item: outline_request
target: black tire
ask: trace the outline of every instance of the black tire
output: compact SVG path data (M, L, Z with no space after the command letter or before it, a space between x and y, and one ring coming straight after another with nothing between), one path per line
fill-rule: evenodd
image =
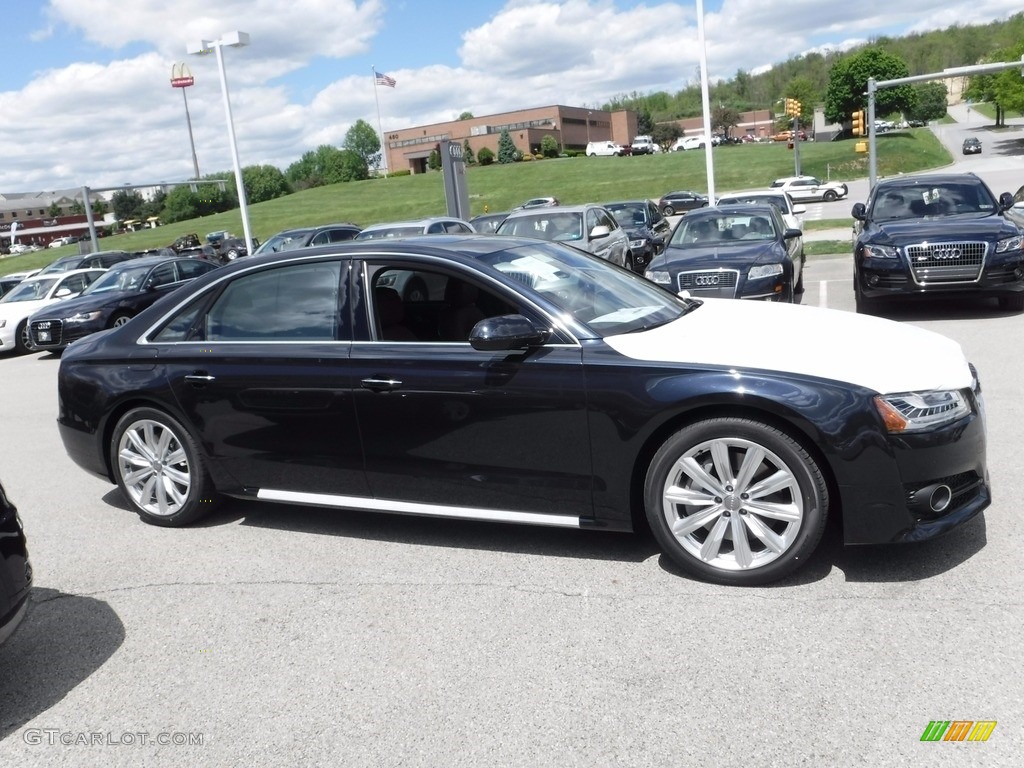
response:
M825 202L833 202L837 200L838 196L836 192L832 190L827 190L822 197Z
M28 320L24 319L18 326L14 337L15 349L15 354L25 354L32 350L31 340L28 327Z
M1001 310L1011 312L1019 312L1024 311L1024 294L1017 294L1012 296L1005 296L999 297L999 306Z
M130 314L123 312L119 312L112 315L107 326L113 328L119 327L127 323L132 317Z
M854 290L855 294L855 311L859 314L863 314L872 315L877 313L877 302L868 298L864 297L858 283L855 282Z
M687 573L704 580L726 585L755 586L781 579L803 565L819 543L825 528L829 504L827 485L818 464L803 446L783 431L748 418L713 418L684 427L665 441L652 460L645 479L644 494L645 511L652 531L666 555ZM717 466L722 458L729 466Z
M182 424L165 412L150 407L139 407L128 412L120 418L113 432L110 447L110 460L116 482L129 504L146 523L165 527L180 527L192 523L215 509L220 500L196 442Z
M666 205L662 211L664 216L671 216L675 214L674 208L670 205Z
M624 268L630 271L635 271L634 260L631 252L627 251L624 258Z
M804 283L804 274L806 267L806 259L805 254L801 253L800 256L800 274L793 291L796 294L802 294L805 292Z

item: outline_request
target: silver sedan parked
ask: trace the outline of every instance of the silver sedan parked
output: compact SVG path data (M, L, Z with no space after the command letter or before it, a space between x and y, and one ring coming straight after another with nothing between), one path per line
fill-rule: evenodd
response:
M611 213L603 207L595 204L575 205L513 211L497 229L496 234L535 238L551 241L565 242L617 265L626 267L630 251L628 237Z

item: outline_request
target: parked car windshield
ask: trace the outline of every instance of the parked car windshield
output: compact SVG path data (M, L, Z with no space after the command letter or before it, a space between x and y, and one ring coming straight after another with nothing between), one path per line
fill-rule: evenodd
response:
M279 233L273 236L260 246L257 250L255 255L285 251L301 248L307 234L309 230L304 230L285 233Z
M784 199L778 195L762 195L753 194L749 195L740 195L724 196L718 200L718 205L759 204L769 204L776 208L781 214L785 214L789 212Z
M423 235L423 226L399 226L369 230L364 230L355 237L356 240L370 240Z
M534 238L552 241L575 241L583 238L583 216L579 213L559 212L553 207L547 211L528 216L518 216L507 219L499 226L497 233L501 235L508 235Z
M45 298L48 293L59 278L54 276L54 278L20 283L6 295L0 298L0 302L4 302L11 303L25 301L35 301Z
M705 216L691 218L686 216L674 232L671 241L672 246L685 246L691 244L712 244L716 247L735 245L753 240L770 240L776 237L775 228L769 216L738 212L719 215Z
M107 292L140 290L144 279L150 270L150 266L120 269L106 272L84 290L81 295L93 295Z
M618 222L620 226L627 228L646 224L645 206L638 204L611 204L606 207L613 215Z
M525 243L516 247L479 256L481 261L538 292L565 313L586 324L603 338L662 325L676 319L696 304L676 296L634 274L576 250L543 243Z
M980 183L975 184L950 182L942 185L896 187L879 191L872 205L871 218L878 220L897 220L941 216L964 215L971 216L990 215L998 210L997 203L985 186Z

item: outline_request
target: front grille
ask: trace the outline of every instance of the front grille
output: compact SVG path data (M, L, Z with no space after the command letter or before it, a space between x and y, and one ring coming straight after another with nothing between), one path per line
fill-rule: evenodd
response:
M33 322L30 324L30 335L33 345L38 347L59 346L63 340L63 324L61 320L42 320Z
M915 282L921 285L940 283L977 282L980 278L984 265L987 248L986 242L942 242L938 243L924 243L907 246L905 250Z
M738 281L738 270L716 269L679 273L677 278L678 290L685 291L707 297L728 298L734 298Z

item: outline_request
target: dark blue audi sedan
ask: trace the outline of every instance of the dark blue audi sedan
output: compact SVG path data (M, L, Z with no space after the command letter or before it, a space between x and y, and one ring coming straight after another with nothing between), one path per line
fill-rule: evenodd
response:
M59 428L67 452L77 464L117 485L142 520L161 526L185 526L207 513L224 497L416 515L620 531L648 525L669 558L694 577L725 584L754 585L780 579L800 567L817 546L830 515L841 519L846 543L898 542L933 537L975 516L990 504L979 379L956 343L935 333L873 317L786 304L683 298L628 271L561 243L490 235L437 236L349 243L245 259L205 275L144 311L132 323L76 341L62 357L59 373ZM722 340L785 337L796 324L803 329L802 345L728 343ZM405 300L393 286L415 278L444 289Z

